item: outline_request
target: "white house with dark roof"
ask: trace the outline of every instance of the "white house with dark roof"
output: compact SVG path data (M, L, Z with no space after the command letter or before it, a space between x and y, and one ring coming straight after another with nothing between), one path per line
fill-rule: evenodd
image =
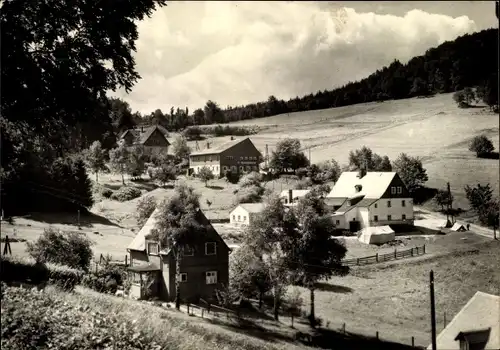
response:
M280 194L279 196L285 206L295 206L301 198L303 198L311 191L309 190L299 190L289 189L287 190L283 190Z
M338 229L349 230L354 233L366 227L371 227L406 224L413 225L414 220L413 207L413 201L404 183L396 172L366 172L362 170L358 172L343 172L327 197L325 201L334 211L333 219Z
M265 207L264 203L242 203L237 206L230 214L230 223L238 225L250 225L256 216L263 211Z
M490 294L478 291L454 317L439 334L436 339L436 343L437 349L456 350L500 350L500 296ZM433 349L431 345L426 349Z

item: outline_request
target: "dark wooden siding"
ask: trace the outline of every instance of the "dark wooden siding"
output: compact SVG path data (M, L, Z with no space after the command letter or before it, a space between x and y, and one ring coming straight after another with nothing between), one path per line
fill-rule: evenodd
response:
M169 143L168 141L160 130L156 129L155 130L150 136L144 143L144 146L169 147Z
M260 152L251 141L250 139L246 139L241 142L235 145L229 149L225 151L220 154L220 165L222 168L222 172L224 172L224 165L228 170L235 169L237 172L241 172L240 166L244 167L243 171L254 170L258 171L258 167L262 160L262 155Z
M388 187L381 198L410 198L411 196L405 185L401 179L398 174L396 174ZM396 192L395 194L391 193L391 187L396 187ZM397 193L397 187L402 187L402 193Z

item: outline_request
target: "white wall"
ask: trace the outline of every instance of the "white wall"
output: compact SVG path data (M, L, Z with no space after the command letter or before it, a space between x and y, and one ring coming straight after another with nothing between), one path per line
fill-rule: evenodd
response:
M208 165L207 163L206 167L211 170L214 175L216 176L220 176L221 172L220 166L218 163L215 165ZM190 166L191 169L193 169L193 172L196 174L200 172L198 171L206 165L194 165L196 166Z
M341 229L345 229L345 218L343 214L339 214L335 215L336 214L332 215L332 219L336 227L336 228Z
M358 212L358 216L357 220L361 222L361 228L367 227L371 225L370 224L369 219L370 221L369 213L369 209L367 208L356 208Z
M244 209L240 206L237 206L230 214L230 223L232 224L249 225L250 223L250 214Z
M381 199L371 204L370 209L370 220L374 220L374 216L378 215L378 221L388 221L388 215L391 215L391 221L398 221L402 220L402 214L406 215L407 220L414 220L413 205L413 200L410 198L393 198L389 199ZM388 207L387 203L389 200L391 203L391 207ZM402 206L403 199L405 202L405 207Z

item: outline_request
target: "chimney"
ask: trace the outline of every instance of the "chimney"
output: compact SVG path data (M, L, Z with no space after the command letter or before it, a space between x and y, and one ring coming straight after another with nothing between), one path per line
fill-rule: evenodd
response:
M288 198L289 197L288 199L290 204L294 203L293 202L293 190L291 189L289 189L289 194Z
M208 141L206 144L207 149L211 148L210 147L210 143Z
M362 189L362 185L358 185L360 184L356 185L355 184L355 189L357 193L361 191Z
M233 138L235 137L231 136L231 141L235 139Z

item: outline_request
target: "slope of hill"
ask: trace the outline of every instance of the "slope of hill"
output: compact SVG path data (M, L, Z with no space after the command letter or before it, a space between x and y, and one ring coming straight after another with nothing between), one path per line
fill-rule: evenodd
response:
M288 137L299 138L313 164L332 158L343 164L347 164L349 151L360 148L365 145L378 154L387 155L392 161L402 152L415 156L422 157L429 176L428 186L442 189L449 180L456 199L456 205L465 209L468 205L463 189L466 184L490 183L497 194L499 187L499 175L498 160L477 158L473 152L468 151L468 143L475 135L486 134L497 148L499 143L499 117L485 108L459 109L453 101L452 94L441 94L427 98L416 98L392 101L367 103L330 109L285 114L248 121L242 121L230 124L235 125L251 124L261 126L265 129L250 138L264 155L267 144L270 154L280 139ZM227 141L230 137L210 138L213 148L219 143Z

